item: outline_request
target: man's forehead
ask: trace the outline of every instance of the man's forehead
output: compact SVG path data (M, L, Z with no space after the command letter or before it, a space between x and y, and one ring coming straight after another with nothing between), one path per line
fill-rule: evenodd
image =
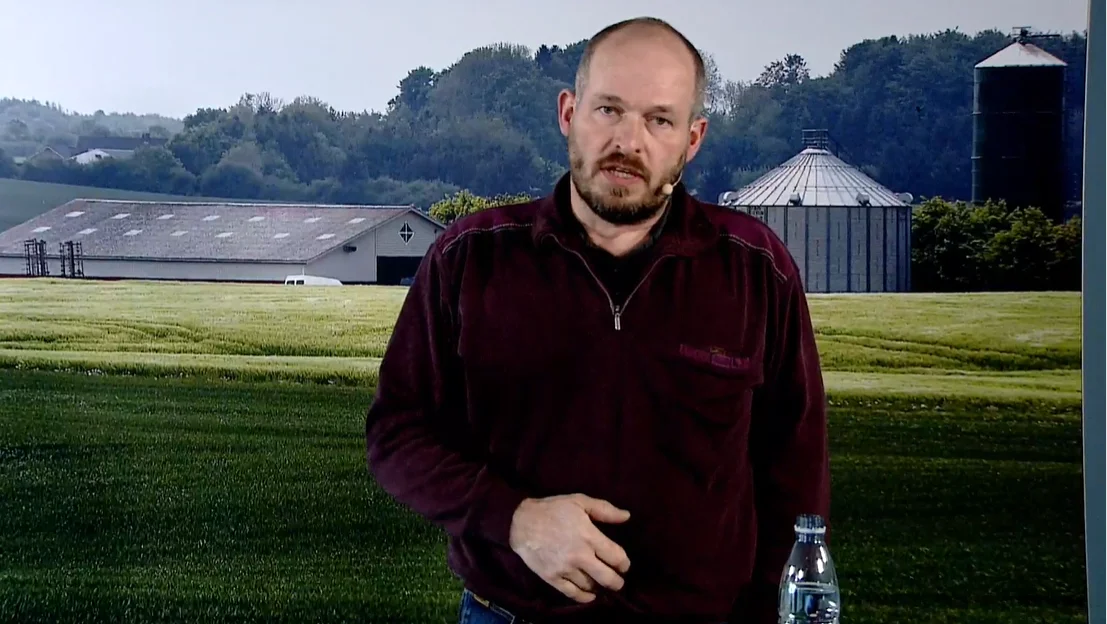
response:
M687 112L695 105L697 84L697 67L694 54L680 38L665 30L651 25L634 25L612 33L592 50L582 85L585 93L577 94L601 104L616 104L626 107L655 111L666 110L676 114Z
M695 82L696 66L691 53L671 37L651 36L642 35L637 37L608 40L601 43L595 50L589 64L588 72L590 79L594 75L602 79L611 79L619 75L632 75L639 80L656 75L663 75L667 81L682 79L688 82Z
M624 107L676 112L683 111L692 105L695 85L694 76L689 76L687 72L671 68L667 70L649 67L631 68L598 64L591 69L583 97L598 104L610 104Z
M664 64L682 68L690 72L695 71L693 56L680 41L668 33L660 32L656 29L638 30L628 29L628 32L618 32L613 34L606 40L598 44L593 53L593 63L608 64Z

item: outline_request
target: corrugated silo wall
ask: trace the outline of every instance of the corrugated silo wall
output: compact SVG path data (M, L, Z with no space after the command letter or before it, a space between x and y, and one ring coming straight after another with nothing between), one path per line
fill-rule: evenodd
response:
M849 209L841 207L826 208L829 216L828 224L829 252L829 269L828 292L839 293L849 291L849 252L850 248L848 231L849 223Z
M805 285L807 281L806 267L807 263L807 255L806 236L807 228L806 209L799 207L773 209L785 214L787 226L785 242L795 261L800 270Z
M885 276L886 260L885 243L886 231L885 226L888 209L881 207L872 207L866 210L869 217L869 274L870 290L874 292L881 292L885 290Z
M909 292L913 291L912 270L912 260L913 240L912 227L913 229L913 206L909 205L903 208L903 211L906 216L907 227L906 228L906 258L905 263L906 279L904 291Z
M765 209L764 220L786 245L801 272L806 291L815 293L838 292L904 292L910 289L910 207L775 207Z
M829 238L828 234L829 220L826 208L817 207L807 209L807 248L808 260L807 265L808 289L812 292L827 292L828 286L828 256Z
M765 222L776 235L783 240L785 240L786 230L786 223L787 215L786 211L779 208L774 208L765 210Z
M898 214L895 208L885 208L885 241L884 258L885 270L884 291L894 292L897 288L898 267L896 260L899 252L898 223Z
M849 208L848 232L849 252L848 260L849 270L849 292L866 292L870 290L868 279L869 254L868 237L868 208Z
M906 206L897 209L900 215L901 231L900 255L899 259L900 275L899 292L909 292L911 289L910 283L911 267L911 206Z
M801 276L805 285L807 279L805 268L807 260L807 251L805 247L806 223L806 209L794 207L771 207L764 209L764 221L770 228L785 244L800 270ZM756 209L749 212L755 214L759 213Z
M883 290L887 292L905 292L909 290L908 278L910 269L910 222L909 207L889 207L883 209L885 222L884 232L883 265L884 272Z

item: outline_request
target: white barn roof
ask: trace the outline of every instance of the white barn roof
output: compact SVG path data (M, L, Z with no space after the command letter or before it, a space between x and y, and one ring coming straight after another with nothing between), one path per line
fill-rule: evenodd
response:
M849 207L862 206L885 207L902 207L908 205L896 194L857 169L844 162L826 149L815 147L808 147L798 154L739 190L723 195L722 204L739 207L778 207L793 206L816 207Z
M346 206L233 203L147 202L76 199L0 234L0 256L24 255L24 241L30 239L45 240L48 254L56 253L59 243L67 241L81 242L83 257L140 260L309 262L401 214L414 213L427 220L432 220L410 206Z

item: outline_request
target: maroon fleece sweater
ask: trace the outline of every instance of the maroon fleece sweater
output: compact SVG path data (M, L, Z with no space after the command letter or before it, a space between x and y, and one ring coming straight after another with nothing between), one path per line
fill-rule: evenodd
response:
M777 584L794 539L793 524L798 513L829 513L829 477L824 389L810 317L798 270L786 248L765 224L747 215L696 200L678 185L663 229L638 261L642 267L624 289L602 281L568 209L568 177L548 196L533 202L486 210L453 223L429 249L403 305L380 368L377 393L366 419L367 462L374 478L392 497L448 532L448 564L471 591L527 619L540 622L635 621L635 615L678 616L687 622L774 623ZM632 564L621 592L603 591L595 602L580 606L538 578L507 545L512 514L522 499L571 493L585 493L631 511L628 523L596 526L625 549Z

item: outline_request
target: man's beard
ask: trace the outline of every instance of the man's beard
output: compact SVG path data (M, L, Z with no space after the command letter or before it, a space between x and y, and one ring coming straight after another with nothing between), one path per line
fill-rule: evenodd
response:
M649 185L650 172L641 161L630 155L616 153L598 161L591 172L587 171L584 159L570 133L569 142L569 155L571 180L580 196L595 215L612 225L634 225L646 222L661 212L670 197L661 193L660 188L666 183L676 183L685 165L686 155L682 154L679 160L660 180L656 187ZM614 186L605 191L592 184L605 168L618 166L640 174L647 187L645 196L636 201L627 199L633 190Z

